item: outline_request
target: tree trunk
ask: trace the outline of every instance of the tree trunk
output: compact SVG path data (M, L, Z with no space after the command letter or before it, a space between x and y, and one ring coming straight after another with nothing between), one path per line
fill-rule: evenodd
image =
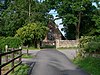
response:
M33 39L35 48L40 48L40 41L39 41L35 39L34 40Z
M79 16L78 25L76 27L77 34L76 35L76 39L79 40L80 34L80 29L81 17L81 12L79 12Z
M34 40L34 45L36 49L37 47L37 42L38 41Z
M37 41L37 48L40 48L40 41Z

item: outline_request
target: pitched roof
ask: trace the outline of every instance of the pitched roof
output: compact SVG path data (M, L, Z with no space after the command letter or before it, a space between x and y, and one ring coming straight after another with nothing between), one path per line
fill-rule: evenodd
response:
M63 35L54 21L50 20L49 19L48 26L49 28L53 28L57 34L58 33L61 34L61 35L64 41L66 39L64 35Z

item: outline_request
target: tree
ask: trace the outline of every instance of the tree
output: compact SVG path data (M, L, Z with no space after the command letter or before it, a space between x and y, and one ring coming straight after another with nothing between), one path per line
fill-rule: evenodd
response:
M24 26L23 27L18 29L17 32L18 33L14 36L20 37L23 41L24 44L29 44L29 45L33 43L34 43L34 46L37 47L42 39L44 39L47 32L48 28L41 23L29 23L28 25Z
M94 20L95 24L93 31L92 29L90 33L91 35L95 35L99 36L100 34L100 14L96 15L94 15L92 19L93 22ZM100 11L100 10L99 9L99 11Z
M1 14L1 18L2 22L1 20L2 23L0 25L1 25L0 28L0 36L14 36L16 33L16 29L17 31L20 27L24 27L23 26L28 24L29 23L36 22L40 22L44 24L42 25L47 25L48 18L47 18L49 10L46 6L44 2L38 2L38 0L27 0L29 1L25 0L13 0L15 1L10 0L6 0L6 9L3 10Z
M3 10L1 14L2 23L0 31L2 37L3 36L14 36L16 32L16 30L23 26L25 24L25 20L27 15L27 13L23 11L26 11L23 9L26 9L25 6L26 8L25 3L27 6L27 3L23 2L26 0L23 0L19 2L18 3L19 0L12 1L10 0L6 0L5 4L6 2L6 7L5 5L6 9Z
M65 0L59 1L61 0L52 1L48 0L47 3L53 6L51 6L52 9L56 9L57 13L58 13L58 17L61 18L62 18L64 28L61 30L64 30L68 39L73 39L73 37L77 39L79 39L80 36L86 35L94 29L95 22L93 20L92 22L93 15L96 13L93 11L98 10L95 6L92 5L93 1L91 0ZM73 33L73 36L72 35ZM68 38L69 37L71 38Z

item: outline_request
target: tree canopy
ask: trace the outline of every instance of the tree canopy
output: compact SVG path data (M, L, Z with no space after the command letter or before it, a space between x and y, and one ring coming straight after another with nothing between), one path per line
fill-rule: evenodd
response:
M30 23L27 25L22 27L17 30L17 34L14 36L19 37L23 40L24 45L25 44L32 44L34 41L34 45L38 45L36 44L38 43L44 39L48 30L48 28L41 23Z
M56 10L58 14L57 16L62 19L62 23L64 27L62 30L66 33L67 34L65 34L68 39L75 39L81 37L79 36L90 35L94 35L97 34L95 33L100 34L99 32L100 28L98 28L99 24L99 18L100 14L96 14L99 13L100 9L99 8L100 3L99 5L99 0L94 1L96 0L54 0L56 1L47 0L47 3L50 4L49 7L51 4L51 9L55 9ZM93 3L93 2L97 2L96 3L98 7L94 6ZM95 21L94 19L95 17Z
M21 27L22 27L27 24L29 23L36 22L40 22L44 24L42 25L47 25L48 17L49 13L48 15L49 10L47 6L46 6L44 2L41 2L41 3L36 0L27 0L29 1L25 0L13 0L15 1L10 0L6 0L4 4L2 5L6 8L4 10L2 6L3 11L2 9L1 13L1 17L0 28L0 36L14 36L16 34L16 30L17 30Z
M66 35L67 39L78 39L82 36L90 35L100 35L100 5L99 0L42 0L44 1L40 0L41 1L37 0L5 0L5 1L3 4L0 0L0 36L4 36L6 37L11 36L15 36L15 34L23 39L25 44L25 41L31 41L33 40L37 42L41 40L45 35L42 33L46 33L45 27L47 27L47 24L49 20L53 20L54 22L53 16L48 14L50 10L55 9L59 15L56 16L62 19L62 23L64 28L61 29L65 32L65 37ZM96 6L93 5L94 2L98 5ZM32 29L29 27L30 25L33 29ZM43 30L44 28L44 32ZM25 29L25 33L24 31ZM33 32L31 31L33 30ZM23 33L23 37L22 35Z

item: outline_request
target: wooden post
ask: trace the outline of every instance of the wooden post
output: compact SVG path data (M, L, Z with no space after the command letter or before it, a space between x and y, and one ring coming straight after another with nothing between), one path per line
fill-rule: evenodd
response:
M6 45L5 48L6 52L8 52L8 45ZM6 56L6 62L8 62L8 53Z
M22 48L20 46L19 49L21 49L19 53L19 55L22 55ZM22 61L20 56L19 61L20 63Z
M12 61L11 68L15 67L14 66L14 61ZM12 53L12 59L14 59L14 53ZM14 69L11 71L14 72ZM13 47L12 50L13 51L14 51Z
M0 52L0 66L2 61L1 57L2 57ZM0 68L0 75L1 75L1 66Z
M26 46L27 48L27 56L29 54L28 49L28 45Z

